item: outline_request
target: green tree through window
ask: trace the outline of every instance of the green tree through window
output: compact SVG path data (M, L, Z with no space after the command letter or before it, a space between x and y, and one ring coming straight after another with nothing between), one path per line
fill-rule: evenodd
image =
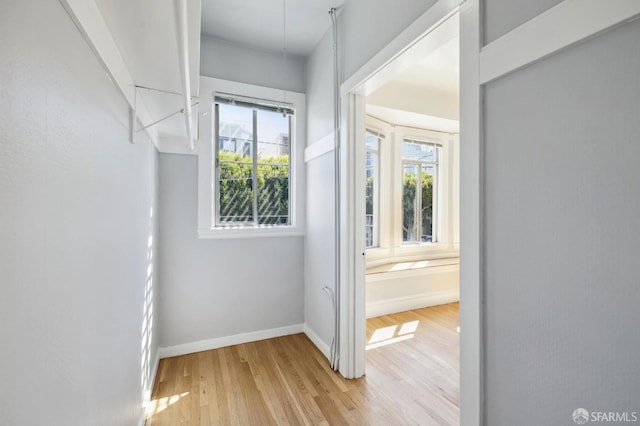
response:
M220 99L216 97L216 132L218 139L216 154L216 185L215 189L217 201L216 225L223 226L290 225L290 135L292 111L265 105L250 104L229 99Z

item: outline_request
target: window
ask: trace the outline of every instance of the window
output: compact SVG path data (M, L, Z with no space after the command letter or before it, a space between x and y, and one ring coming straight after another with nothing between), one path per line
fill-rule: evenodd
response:
M379 175L380 163L380 147L382 136L376 132L368 129L365 135L365 244L366 248L377 247L379 244L379 209L380 179Z
M289 144L293 109L261 104L237 101L234 97L216 97L215 99L215 132L218 141L216 151L214 197L217 201L215 224L222 227L227 226L290 225L290 148ZM229 144L230 139L236 143Z
M438 169L440 148L437 144L405 139L402 143L402 242L437 242L437 214Z
M305 203L305 169L304 164L305 132L305 94L205 77L200 77L198 167L198 237L217 239L304 235Z
M458 178L459 164L458 134L397 125L367 115L362 136L362 171L364 190L364 239L367 266L388 262L458 256L459 243L459 182Z

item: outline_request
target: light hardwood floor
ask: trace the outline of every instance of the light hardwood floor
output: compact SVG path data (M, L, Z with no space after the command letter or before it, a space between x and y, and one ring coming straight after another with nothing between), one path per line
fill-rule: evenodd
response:
M386 425L459 425L459 364L458 303L373 318L367 321L367 356L366 377L355 380L345 380L329 368L328 362L303 333L161 360L145 425Z

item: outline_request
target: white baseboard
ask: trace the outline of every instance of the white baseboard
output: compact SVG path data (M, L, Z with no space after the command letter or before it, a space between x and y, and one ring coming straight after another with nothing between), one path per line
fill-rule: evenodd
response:
M329 361L330 358L330 346L319 337L318 334L305 323L304 326L304 332L314 344L323 354Z
M234 335L182 344L173 346L163 347L159 349L160 358L165 358L177 356L219 348L234 345L272 338L277 337L304 332L304 324L296 324L289 326Z
M407 296L387 299L369 303L366 306L366 318L370 318L410 310L450 303L459 301L459 288L450 289Z
M160 359L160 353L159 348L156 351L153 363L151 368L151 376L149 382L149 389L143 389L145 396L143 399L143 404L137 426L144 426L146 419L146 408L150 401L151 395L154 388L158 370Z
M155 385L155 381L160 360L160 349L159 346L155 357L153 373L150 381L151 387L152 390L154 385Z
M155 382L158 371L160 359L160 348L157 349L155 357L154 362L152 366L151 375L149 382L150 389L146 390L147 391L148 391L149 398L150 398L154 388L155 384Z

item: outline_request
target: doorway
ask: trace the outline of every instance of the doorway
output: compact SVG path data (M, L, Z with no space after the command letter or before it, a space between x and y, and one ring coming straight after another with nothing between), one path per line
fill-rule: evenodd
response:
M424 70L442 61L443 56L455 56L453 63L459 68L458 56L459 25L457 9L447 10L429 10L421 19L428 29L403 45L396 43L395 52L381 52L391 57L371 72L360 71L342 85L343 122L346 128L341 149L343 180L350 203L343 216L348 228L342 277L346 284L342 300L347 301L340 309L345 321L341 328L344 332L341 338L342 356L341 372L347 377L359 377L365 373L366 317L374 314L371 305L367 306L365 276L368 269L381 267L386 264L407 268L433 266L439 262L450 262L450 272L456 269L459 235L458 223L459 197L458 162L454 160L458 155L458 92L453 97L455 102L446 101L445 90L440 90L440 101L430 102L435 96L416 97L412 85L420 84L420 92L434 92L434 86L452 85L446 82L447 70L439 69L440 76L430 80L424 78ZM367 190L365 159L377 155L380 161L393 164L392 168L378 168L386 178L380 179L381 187ZM412 201L417 207L413 212L401 208L405 176L412 171L416 187ZM458 299L458 287L446 294L430 295L449 298L439 302L432 300L427 304L436 305ZM368 139L377 139L378 149L363 142ZM403 297L409 303L423 303L419 298ZM367 191L375 200L366 203ZM387 197L386 208L378 202ZM430 187L428 191L421 191L423 184ZM421 216L416 210L430 212ZM457 81L457 77L449 76L451 81ZM414 265L396 265L409 262ZM384 138L386 147L380 144Z

